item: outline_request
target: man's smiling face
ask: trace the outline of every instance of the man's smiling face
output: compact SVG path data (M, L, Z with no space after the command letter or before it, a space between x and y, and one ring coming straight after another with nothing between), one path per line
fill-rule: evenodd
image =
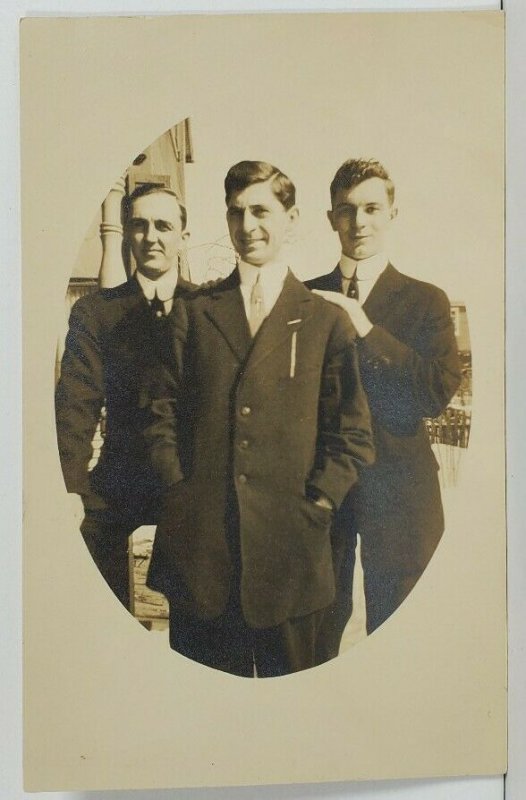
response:
M349 189L339 189L332 201L332 208L327 214L332 227L339 235L343 254L356 260L362 260L384 251L386 235L391 222L396 215L397 211L390 201L387 192L385 181L380 178L374 177L365 180Z
M242 260L255 266L262 266L277 257L290 230L295 223L299 213L295 206L287 210L273 192L270 181L253 183L243 190L232 194L227 203L227 222L231 239L236 250Z

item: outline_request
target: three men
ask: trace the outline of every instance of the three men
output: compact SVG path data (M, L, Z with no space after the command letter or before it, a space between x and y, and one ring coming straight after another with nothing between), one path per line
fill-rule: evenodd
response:
M154 461L165 484L173 478L170 448L181 479L166 494L163 514L156 534L148 585L163 592L170 601L170 643L178 652L209 666L246 677L281 675L314 666L317 631L324 610L334 599L334 575L330 534L332 516L357 479L357 467L373 461L369 414L359 377L353 329L345 314L308 291L290 272L280 256L281 246L298 220L294 185L281 171L266 162L242 161L229 170L225 182L228 228L240 262L230 277L178 304L173 370L152 406L156 417L148 431ZM180 422L186 433L185 443L177 440ZM177 463L177 450L185 463Z
M408 595L426 567L443 533L444 523L436 460L431 449L423 418L438 416L445 408L460 383L460 369L448 298L439 288L401 274L389 262L386 252L386 236L397 211L394 199L394 187L384 167L375 160L350 159L338 169L330 186L332 207L327 216L343 247L340 262L332 272L308 282L309 287L346 310L357 332L357 344L361 376L371 412L376 453L375 464L362 470L359 485L347 496L333 525L333 543L338 580L336 600L322 623L318 645L318 659L320 663L336 656L344 628L352 612L352 586L357 532L361 538L361 555L364 573L368 634L382 624Z
M127 537L138 526L159 521L148 584L166 594L171 605L170 636L172 647L196 661L239 675L277 675L307 668L335 657L351 610L356 541L360 533L369 634L387 619L411 591L438 545L444 526L437 468L423 420L443 411L459 383L460 373L447 296L437 287L402 275L387 261L386 237L397 212L392 181L377 161L349 160L338 170L331 185L329 220L342 245L342 258L334 271L307 284L348 315L302 288L281 258L281 247L298 220L294 186L284 174L265 162L241 162L229 171L225 183L228 228L240 263L228 279L197 291L178 278L177 257L186 237L186 211L169 190L143 186L130 197L126 228L137 264L137 275L122 286L83 298L73 307L56 404L60 454L68 490L82 494L86 513L81 529L93 557L116 595L128 606ZM103 404L107 409L107 433L100 461L90 475L91 443ZM376 459L374 466L369 414L359 371L371 410ZM153 423L146 408L150 396L155 396ZM144 439L144 429L152 451L153 466Z
M124 605L129 606L128 537L139 526L157 522L162 487L152 468L142 434L145 414L142 387L144 376L169 357L174 298L188 293L192 286L178 277L178 258L186 238L186 210L171 190L147 183L137 188L127 201L125 228L137 266L136 274L122 285L83 297L73 306L56 395L56 415L59 450L67 491L81 494L85 511L81 532L96 563L111 588ZM106 433L99 461L90 474L87 469L92 456L92 442L104 405L106 409Z

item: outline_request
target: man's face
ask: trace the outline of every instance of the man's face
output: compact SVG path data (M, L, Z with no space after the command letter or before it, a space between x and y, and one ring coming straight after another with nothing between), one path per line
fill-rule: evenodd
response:
M271 188L271 181L253 184L230 197L227 206L227 222L232 243L243 261L258 267L263 266L271 260L276 258L286 237L298 218L298 211L296 207L286 210Z
M382 252L385 247L385 239L390 224L398 210L389 202L385 182L380 178L374 177L365 180L350 189L343 189L337 192L332 202L332 209L327 214L332 227L339 235L343 254L356 260L364 259Z
M182 228L180 209L175 197L166 193L160 192L139 197L133 201L130 219L128 223L128 235L132 251L137 263L137 270L147 277L154 280L169 270L172 266L177 265L177 257L189 233L183 233Z

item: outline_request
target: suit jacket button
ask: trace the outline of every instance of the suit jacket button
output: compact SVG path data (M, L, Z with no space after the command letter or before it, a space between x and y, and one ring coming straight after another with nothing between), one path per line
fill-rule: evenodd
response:
M240 411L241 415L244 416L249 416L251 412L251 408L248 406L243 406Z
M244 474L240 474L238 477L239 483L244 484L246 484L248 480L247 476Z
M246 449L249 447L249 443L248 440L245 439L240 441L239 445L241 449Z

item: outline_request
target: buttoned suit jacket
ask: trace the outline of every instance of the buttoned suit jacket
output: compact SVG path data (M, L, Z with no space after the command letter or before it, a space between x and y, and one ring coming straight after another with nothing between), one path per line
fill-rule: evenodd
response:
M175 311L160 320L155 319L137 280L133 276L125 283L114 288L100 290L79 299L72 308L55 400L58 444L62 468L68 492L89 495L94 492L114 504L122 504L123 511L141 507L159 495L161 489L158 477L152 469L143 436L144 406L141 393L145 376L153 374L168 357ZM92 443L103 405L106 409L106 432L99 460L91 474L87 471L92 455ZM189 294L195 286L179 278L176 289L176 297Z
M436 459L432 451L424 420L438 416L444 410L460 383L460 366L448 298L440 288L402 274L389 263L362 306L373 326L372 330L357 342L361 377L370 407L376 454L375 464L362 469L360 483L353 494L352 509L345 507L349 522L361 535L363 556L380 573L418 576L426 566L444 530L444 521ZM342 292L341 273L338 267L333 272L307 282L308 288Z
M170 490L156 535L148 583L170 597L170 604L203 619L212 619L224 612L232 586L239 585L242 610L248 624L256 628L269 627L327 606L335 593L330 538L331 513L313 503L308 496L312 490L328 496L337 508L357 478L357 465L373 461L369 412L359 377L353 329L346 315L311 293L289 272L278 300L252 341L239 286L238 270L228 278L184 303L186 319L178 313L177 340L179 387L167 389L175 371L152 403L155 418L148 432L155 464L168 480L173 471L167 454L178 446L185 453L179 476L184 478ZM178 443L175 420L182 415L187 419L187 444Z

